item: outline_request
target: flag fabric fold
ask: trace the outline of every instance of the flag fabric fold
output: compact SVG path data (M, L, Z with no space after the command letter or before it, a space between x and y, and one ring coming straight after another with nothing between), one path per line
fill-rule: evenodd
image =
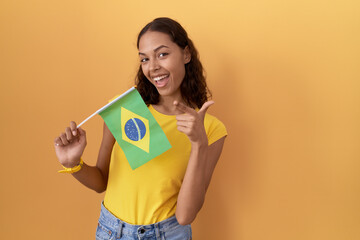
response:
M135 88L129 90L126 95L117 98L108 104L106 108L101 110L98 114L103 118L107 126L122 149L132 169L134 170L171 148L171 146L164 132L151 113L137 90Z

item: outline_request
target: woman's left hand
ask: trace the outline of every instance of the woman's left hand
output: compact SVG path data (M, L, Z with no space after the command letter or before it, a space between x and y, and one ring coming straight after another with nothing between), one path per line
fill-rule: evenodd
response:
M208 144L207 136L205 130L204 125L204 121L205 115L208 109L215 101L211 101L205 102L201 108L198 112L195 110L181 103L174 101L174 104L178 110L184 113L176 116L177 122L177 129L181 132L185 133L188 137L191 143L194 144Z

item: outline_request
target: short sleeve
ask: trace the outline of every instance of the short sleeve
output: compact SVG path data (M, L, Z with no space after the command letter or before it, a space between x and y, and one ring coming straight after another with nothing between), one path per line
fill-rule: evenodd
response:
M210 145L215 142L221 138L225 136L227 136L227 131L225 126L220 120L213 116L209 114L207 114L205 115L204 124L208 139L208 145Z

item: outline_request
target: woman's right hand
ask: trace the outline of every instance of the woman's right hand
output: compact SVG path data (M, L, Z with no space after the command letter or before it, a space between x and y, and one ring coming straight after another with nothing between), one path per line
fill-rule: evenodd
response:
M77 128L76 123L72 121L70 124L70 127L65 128L65 132L56 137L54 141L55 151L59 161L64 167L71 168L75 166L79 165L81 157L87 144L86 139L86 133L82 128Z

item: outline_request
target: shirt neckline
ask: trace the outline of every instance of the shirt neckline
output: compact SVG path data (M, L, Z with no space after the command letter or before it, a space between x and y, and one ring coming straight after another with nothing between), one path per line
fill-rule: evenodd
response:
M167 117L176 117L176 114L172 114L168 115L170 114L165 114L160 112L154 108L152 104L149 105L149 106L156 114Z

